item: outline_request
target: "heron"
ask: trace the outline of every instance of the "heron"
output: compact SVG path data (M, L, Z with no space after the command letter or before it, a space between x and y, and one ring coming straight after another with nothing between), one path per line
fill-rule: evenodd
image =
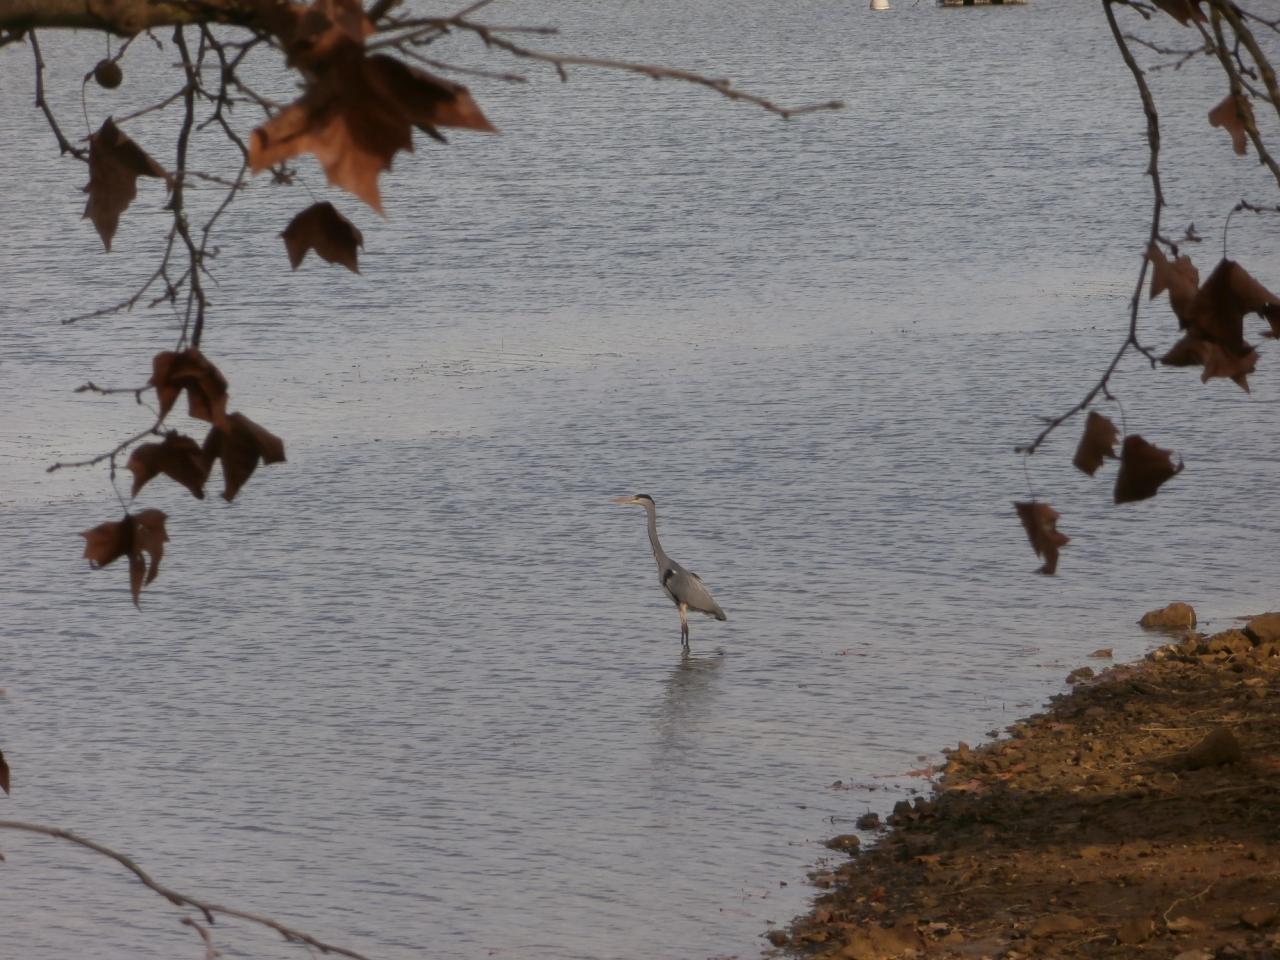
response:
M611 502L621 505L635 505L643 507L647 515L648 535L658 569L660 586L676 605L680 615L682 647L687 651L689 647L689 629L686 611L693 610L722 621L727 620L727 614L715 601L699 576L672 559L665 552L658 538L656 523L656 507L653 498L647 494L638 494L630 497L617 497Z

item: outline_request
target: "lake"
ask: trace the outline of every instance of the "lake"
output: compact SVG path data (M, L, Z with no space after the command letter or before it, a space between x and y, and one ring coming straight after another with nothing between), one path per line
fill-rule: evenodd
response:
M132 856L159 881L189 894L263 913L374 958L648 960L758 956L764 931L806 909L826 838L928 783L910 773L1038 708L1099 647L1132 659L1160 642L1134 625L1143 610L1186 599L1213 628L1278 605L1270 555L1280 523L1272 505L1276 349L1264 346L1252 392L1130 359L1103 410L1188 463L1154 501L1112 507L1110 467L1091 479L1069 467L1079 427L1071 423L1026 464L1012 451L1091 386L1123 336L1151 209L1140 103L1096 3L1074 0L959 11L897 0L886 14L831 0L493 5L488 22L560 26L530 45L695 68L785 104L844 98L847 109L782 120L702 89L581 68L562 84L551 70L491 57L462 37L447 52L455 62L528 72L528 86L466 78L501 137L456 133L447 147L422 140L381 179L387 220L329 188L310 160L292 191L259 178L223 222L204 349L230 380L232 405L285 439L289 463L260 469L232 505L154 480L137 501L170 514L164 566L135 611L121 565L90 572L78 533L122 513L105 468L43 472L50 463L92 457L152 422L130 397L73 393L80 383L140 387L178 329L167 308L62 324L63 319L126 299L152 271L166 225L162 187L145 179L108 255L82 214L85 168L58 153L33 99L30 50L6 46L0 89L11 187L0 196L8 237L0 264L0 584L0 741L14 773L0 816L70 828ZM197 956L201 944L170 907L105 859L48 839L2 834L4 950L28 960ZM1194 222L1206 241L1191 251L1203 274L1219 257L1224 213L1241 197L1272 203L1275 189L1204 117L1225 91L1198 63L1151 75L1165 112L1167 234ZM292 274L277 233L313 196L332 199L365 234L360 277L310 258ZM703 576L730 620L692 619L692 654L681 657L678 615L659 590L640 511L609 500L649 492L668 553ZM84 135L79 80L104 50L103 38L44 36L50 95L69 136ZM119 92L86 91L91 126L163 90L172 53L140 41ZM1055 578L1042 577L1011 506L1032 491L1054 503L1071 538ZM1229 252L1272 289L1280 282L1275 219L1234 218ZM299 951L245 924L218 922L214 943L229 956L297 956ZM1143 304L1142 337L1162 351L1177 337L1167 303ZM128 128L164 165L173 163L162 113ZM1188 35L1171 22L1152 35L1185 46ZM189 202L208 211L221 194L195 189Z

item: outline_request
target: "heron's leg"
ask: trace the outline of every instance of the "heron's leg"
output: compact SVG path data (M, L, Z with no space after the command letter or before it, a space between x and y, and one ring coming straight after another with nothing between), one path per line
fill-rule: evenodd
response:
M678 607L681 623L681 629L682 647L687 650L689 647L689 629L687 619L687 604L681 603Z

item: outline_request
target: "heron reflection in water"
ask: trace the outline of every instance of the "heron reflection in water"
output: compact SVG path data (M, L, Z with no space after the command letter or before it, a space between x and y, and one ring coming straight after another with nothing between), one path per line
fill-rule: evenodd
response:
M638 494L631 497L616 497L612 502L622 505L638 505L645 509L647 516L648 533L662 588L676 605L680 615L682 647L686 651L689 647L689 630L686 611L693 610L722 621L727 620L727 614L716 602L698 575L687 569L669 557L663 549L657 535L655 501L648 494Z

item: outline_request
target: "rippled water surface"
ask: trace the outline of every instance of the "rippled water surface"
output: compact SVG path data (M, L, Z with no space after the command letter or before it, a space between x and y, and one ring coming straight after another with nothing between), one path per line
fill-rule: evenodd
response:
M285 438L290 462L259 472L234 504L193 501L156 480L139 500L169 512L170 549L139 613L129 604L125 570L88 571L76 533L120 513L104 470L42 472L49 463L91 456L150 422L130 398L73 394L80 382L137 387L176 327L160 310L62 325L63 318L127 297L148 272L164 222L162 190L145 180L108 257L81 214L84 170L57 151L33 103L28 49L0 50L5 166L26 178L0 195L7 236L0 254L0 530L2 741L15 781L0 815L70 827L136 856L154 876L183 891L261 911L374 957L678 960L758 954L763 931L804 909L823 839L921 784L904 773L1039 706L1096 647L1135 657L1151 642L1131 625L1144 608L1183 598L1217 621L1275 605L1273 476L1274 352L1265 352L1251 396L1186 372L1126 366L1120 380L1126 423L1186 455L1189 467L1158 499L1114 511L1106 484L1068 471L1073 436L1058 436L1025 470L1011 449L1079 396L1121 335L1149 212L1140 109L1095 3L1062 0L1000 10L938 10L922 0L872 15L861 2L630 2L492 6L493 22L560 24L548 47L696 67L788 104L843 97L847 110L782 121L704 90L584 70L524 87L469 81L504 136L422 145L383 179L387 221L334 196L366 234L359 278L311 261L291 275L276 233L311 197L258 182L225 222L206 349L231 380L233 404ZM2 952L29 960L195 956L200 946L163 903L104 860L48 841L0 835ZM1241 196L1266 197L1255 163L1231 156L1203 116L1222 93L1192 67L1152 78L1166 101L1171 232L1191 221L1217 245L1224 211ZM637 491L654 495L667 551L703 575L731 619L693 622L693 655L681 659L677 616L657 587L640 512L608 501ZM1072 539L1057 579L1042 578L1009 506L1030 484L1059 507ZM69 133L83 133L78 79L100 54L100 38L45 38L50 88ZM1280 280L1273 222L1233 225L1232 254L1273 285ZM265 934L220 921L216 943L231 956L298 955ZM125 62L134 87L162 74L168 51ZM160 116L136 122L134 134L167 163ZM1157 346L1174 339L1160 302L1143 324ZM90 88L90 120L125 109ZM304 164L308 188L325 196L322 176Z

